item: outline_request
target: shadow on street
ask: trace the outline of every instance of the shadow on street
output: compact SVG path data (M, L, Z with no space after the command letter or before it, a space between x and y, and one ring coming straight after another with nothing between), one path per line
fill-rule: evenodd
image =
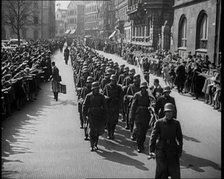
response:
M204 167L211 167L217 170L220 170L221 172L221 166L220 166L216 163L209 160L205 159L195 156L192 155L187 153L184 151L183 150L182 156L180 160L180 165L185 167L187 168L191 168L191 169L196 171L199 172L206 172L201 168Z

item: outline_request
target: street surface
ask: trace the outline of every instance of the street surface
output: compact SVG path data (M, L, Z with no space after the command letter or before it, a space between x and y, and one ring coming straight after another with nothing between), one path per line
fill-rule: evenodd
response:
M71 64L65 65L63 55L60 51L56 51L53 60L58 68L62 77L62 83L67 85L67 94L59 94L59 99L57 102L53 99L53 95L50 82L42 84L37 100L25 106L22 110L14 112L13 115L2 122L2 178L12 178L31 179L33 178L42 179L83 178L153 178L155 174L155 159L148 160L147 158L150 132L148 133L145 145L146 149L145 153L137 153L137 147L135 143L130 140L130 135L129 131L125 130L125 123L119 122L116 129L114 141L106 139L106 134L100 137L99 144L99 151L95 152L90 152L90 145L89 141L84 141L84 131L80 129L79 116L77 108L77 97L75 91ZM210 106L199 100L194 101L191 97L178 94L174 89L170 95L175 97L178 111L177 117L181 124L184 137L183 153L181 159L181 174L182 178L221 178L221 113L216 111ZM108 58L111 58L121 64L128 64L118 56L99 52ZM153 81L154 76L150 76L150 81ZM159 78L163 87L164 85L161 78Z

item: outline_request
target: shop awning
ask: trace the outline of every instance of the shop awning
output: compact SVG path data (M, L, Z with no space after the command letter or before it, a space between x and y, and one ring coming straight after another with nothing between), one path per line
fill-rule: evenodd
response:
M65 34L70 34L68 33L72 30L67 30L66 29Z
M72 29L70 33L70 34L74 34L76 30L77 29Z

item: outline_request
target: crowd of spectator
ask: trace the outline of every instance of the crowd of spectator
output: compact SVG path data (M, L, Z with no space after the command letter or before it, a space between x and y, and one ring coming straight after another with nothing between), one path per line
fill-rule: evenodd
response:
M194 54L193 56L190 51L187 58L183 58L178 55L178 52L173 53L161 50L153 51L152 49L142 46L130 44L124 44L122 50L120 46L112 44L110 45L107 44L105 48L101 48L102 44L97 46L99 49L103 49L109 53L115 53L121 56L125 60L129 63L133 65L140 65L144 73L150 73L154 75L162 77L167 85L168 85L172 88L176 88L180 94L190 94L194 100L199 99L204 99L205 103L213 106L217 110L221 111L221 77L220 73L221 65L216 65L210 61L208 55Z
M38 92L41 88L40 87L40 82L47 82L51 74L51 54L59 48L60 41L54 40L37 40L39 41L32 42L26 45L18 47L14 49L1 49L1 87L1 113L5 116L10 116L13 112L13 111L21 109L25 104L31 102L36 99Z

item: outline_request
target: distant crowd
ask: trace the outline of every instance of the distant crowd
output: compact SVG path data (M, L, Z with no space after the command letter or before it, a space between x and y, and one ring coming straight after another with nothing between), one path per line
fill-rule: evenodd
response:
M26 103L31 102L36 99L38 92L41 88L40 87L40 82L46 82L49 78L51 74L51 55L60 47L61 41L55 40L37 40L39 41L32 42L27 45L21 46L14 49L1 49L1 77L2 75L1 84L1 113L5 116L12 115L13 111L21 109Z
M99 50L103 50L108 53L116 54L120 56L129 63L133 65L140 65L147 78L147 73L163 77L166 84L173 88L176 87L179 93L188 93L196 99L203 97L206 103L214 107L214 109L221 111L221 75L220 73L221 65L216 65L210 61L208 55L204 55L198 54L199 55L189 53L186 59L180 57L177 52L173 53L161 50L154 51L151 49L143 46L130 44L124 44L121 49L121 45L112 44L100 44L94 47Z

